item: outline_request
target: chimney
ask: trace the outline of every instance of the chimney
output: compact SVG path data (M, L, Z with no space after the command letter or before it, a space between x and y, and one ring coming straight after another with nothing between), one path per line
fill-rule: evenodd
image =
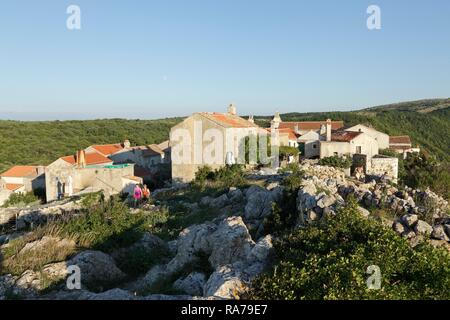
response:
M233 103L231 103L228 108L228 114L232 115L236 115L237 114L237 110Z
M123 147L127 149L130 148L131 145L129 140L128 139L124 141L123 146Z
M249 122L254 123L254 120L253 115L250 115L248 119Z
M77 151L76 158L76 166L79 167L84 168L86 165L85 155L85 151L83 150L79 150L81 151Z
M326 122L326 141L331 141L331 130L332 128L331 119L327 119Z
M271 122L271 129L278 129L281 122L282 122L279 112L276 112L274 116L272 121Z

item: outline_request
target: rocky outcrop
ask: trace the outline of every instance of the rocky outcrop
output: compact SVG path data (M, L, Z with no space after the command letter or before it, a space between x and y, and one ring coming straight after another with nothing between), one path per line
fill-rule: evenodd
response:
M125 274L117 267L112 257L100 251L84 251L74 257L67 262L67 266L75 265L79 267L81 271L81 281L83 285L98 284L108 284L120 282L125 278Z
M209 259L210 264L214 268L236 262L246 258L252 249L254 243L248 231L248 230L241 217L231 217L222 221L219 225L216 231L211 234L208 238L211 253Z
M175 281L173 285L174 289L178 290L192 296L202 296L205 284L207 279L204 273L198 272L192 272L187 276L179 279Z
M238 299L240 295L245 292L246 286L239 271L235 270L232 266L221 266L211 275L204 287L203 296L208 297L213 296L211 297L226 299Z
M175 257L168 264L155 266L142 278L131 287L138 291L147 291L160 281L167 281L173 275L187 267L192 268L201 256L206 258L210 268L215 270L209 277L202 272L195 270L189 274L178 279L172 284L173 288L191 295L199 295L230 298L232 294L236 294L257 275L262 272L267 265L273 246L273 238L269 235L261 238L258 242L254 242L242 217L235 216L216 221L192 226L183 230L176 241L177 248ZM206 260L201 260L203 264Z

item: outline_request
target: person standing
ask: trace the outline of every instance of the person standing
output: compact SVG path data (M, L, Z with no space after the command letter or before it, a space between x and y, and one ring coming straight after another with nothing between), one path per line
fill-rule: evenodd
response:
M144 186L142 190L143 198L143 199L146 203L150 198L150 191L145 183Z
M134 189L133 195L134 201L134 207L136 208L139 204L142 198L142 190L141 188L137 183Z

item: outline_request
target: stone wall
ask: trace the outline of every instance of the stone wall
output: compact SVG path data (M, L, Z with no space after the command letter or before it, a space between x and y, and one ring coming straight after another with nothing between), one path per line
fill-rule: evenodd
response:
M122 168L116 167L105 167L99 166L82 168L78 168L67 163L63 160L59 159L46 168L46 192L47 202L52 201L57 199L57 177L60 182L66 185L66 192L67 190L69 176L72 177L73 185L73 192L76 193L85 190L92 192L103 190L107 195L116 194L122 192L124 186L122 177L134 175L134 165L131 164Z
M385 173L387 173L388 177L392 179L394 183L397 182L398 176L398 158L389 157L378 155L371 159L371 166L367 168L367 174L381 176Z

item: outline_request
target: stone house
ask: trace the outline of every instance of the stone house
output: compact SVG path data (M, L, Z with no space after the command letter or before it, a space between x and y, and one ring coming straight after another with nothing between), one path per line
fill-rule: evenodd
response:
M278 129L281 133L283 130L290 130L297 138L297 142L295 145L298 147L303 158L316 158L320 156L320 141L325 139L327 121L297 121L283 122L278 112L276 112L271 122L271 129ZM343 128L344 124L343 121L331 121L331 130L337 130ZM280 132L280 140L281 138L281 134ZM291 144L295 144L291 142Z
M208 112L198 112L193 114L185 119L180 123L171 128L170 136L171 154L172 181L176 183L181 182L189 182L193 180L199 167L207 165L214 169L220 168L226 164L226 158L231 162L236 163L241 155L240 151L244 144L245 138L251 135L256 136L262 132L267 135L267 131L257 126L251 117L248 120L238 116L235 106L231 104L228 109L228 113Z
M385 133L378 131L373 128L361 124L357 124L357 125L349 127L344 129L345 131L362 132L363 132L368 135L375 139L378 143L378 146L380 150L387 149L389 148L389 137L390 136Z
M0 174L0 179L3 183L4 188L12 192L28 192L33 191L39 189L44 189L45 185L45 166L15 166Z
M389 149L390 149L400 154L403 154L403 158L406 158L408 153L417 153L421 152L419 147L413 148L412 145L410 137L406 135L402 136L390 136L389 139Z
M113 165L112 160L97 152L88 152L81 150L75 155L61 157L46 167L45 171L46 179L46 192L47 202L55 200L62 196L70 196L85 193L94 192L102 190L106 196L121 193L130 193L136 184L142 183L142 179L134 175L134 164Z
M44 190L45 186L45 166L15 166L0 174L0 205L4 203L9 197L13 193L25 193L38 190L40 189Z
M325 141L320 141L320 158L335 156L344 156L365 155L365 165L368 166L373 156L377 155L379 151L378 142L371 136L363 132L345 131L341 131L331 132L331 130L327 130L326 138Z
M165 164L170 164L170 148L169 141L165 141L159 144L153 144L142 146L131 146L126 141L125 147L118 151L107 156L115 162L113 163L133 163L143 168L150 170L156 170L158 165Z
M131 146L130 141L126 139L123 143L100 145L93 145L85 149L86 153L97 152L110 159L116 164L134 164L135 171L133 175L146 179L152 179L154 175L162 171L170 169L170 145L168 140L158 144L153 144L141 146Z
M293 129L287 128L280 128L282 129L278 129L278 137L279 145L281 146L285 146L298 148L299 144L298 141L299 135L296 134ZM268 127L267 131L270 133L268 134L272 133L273 129Z

